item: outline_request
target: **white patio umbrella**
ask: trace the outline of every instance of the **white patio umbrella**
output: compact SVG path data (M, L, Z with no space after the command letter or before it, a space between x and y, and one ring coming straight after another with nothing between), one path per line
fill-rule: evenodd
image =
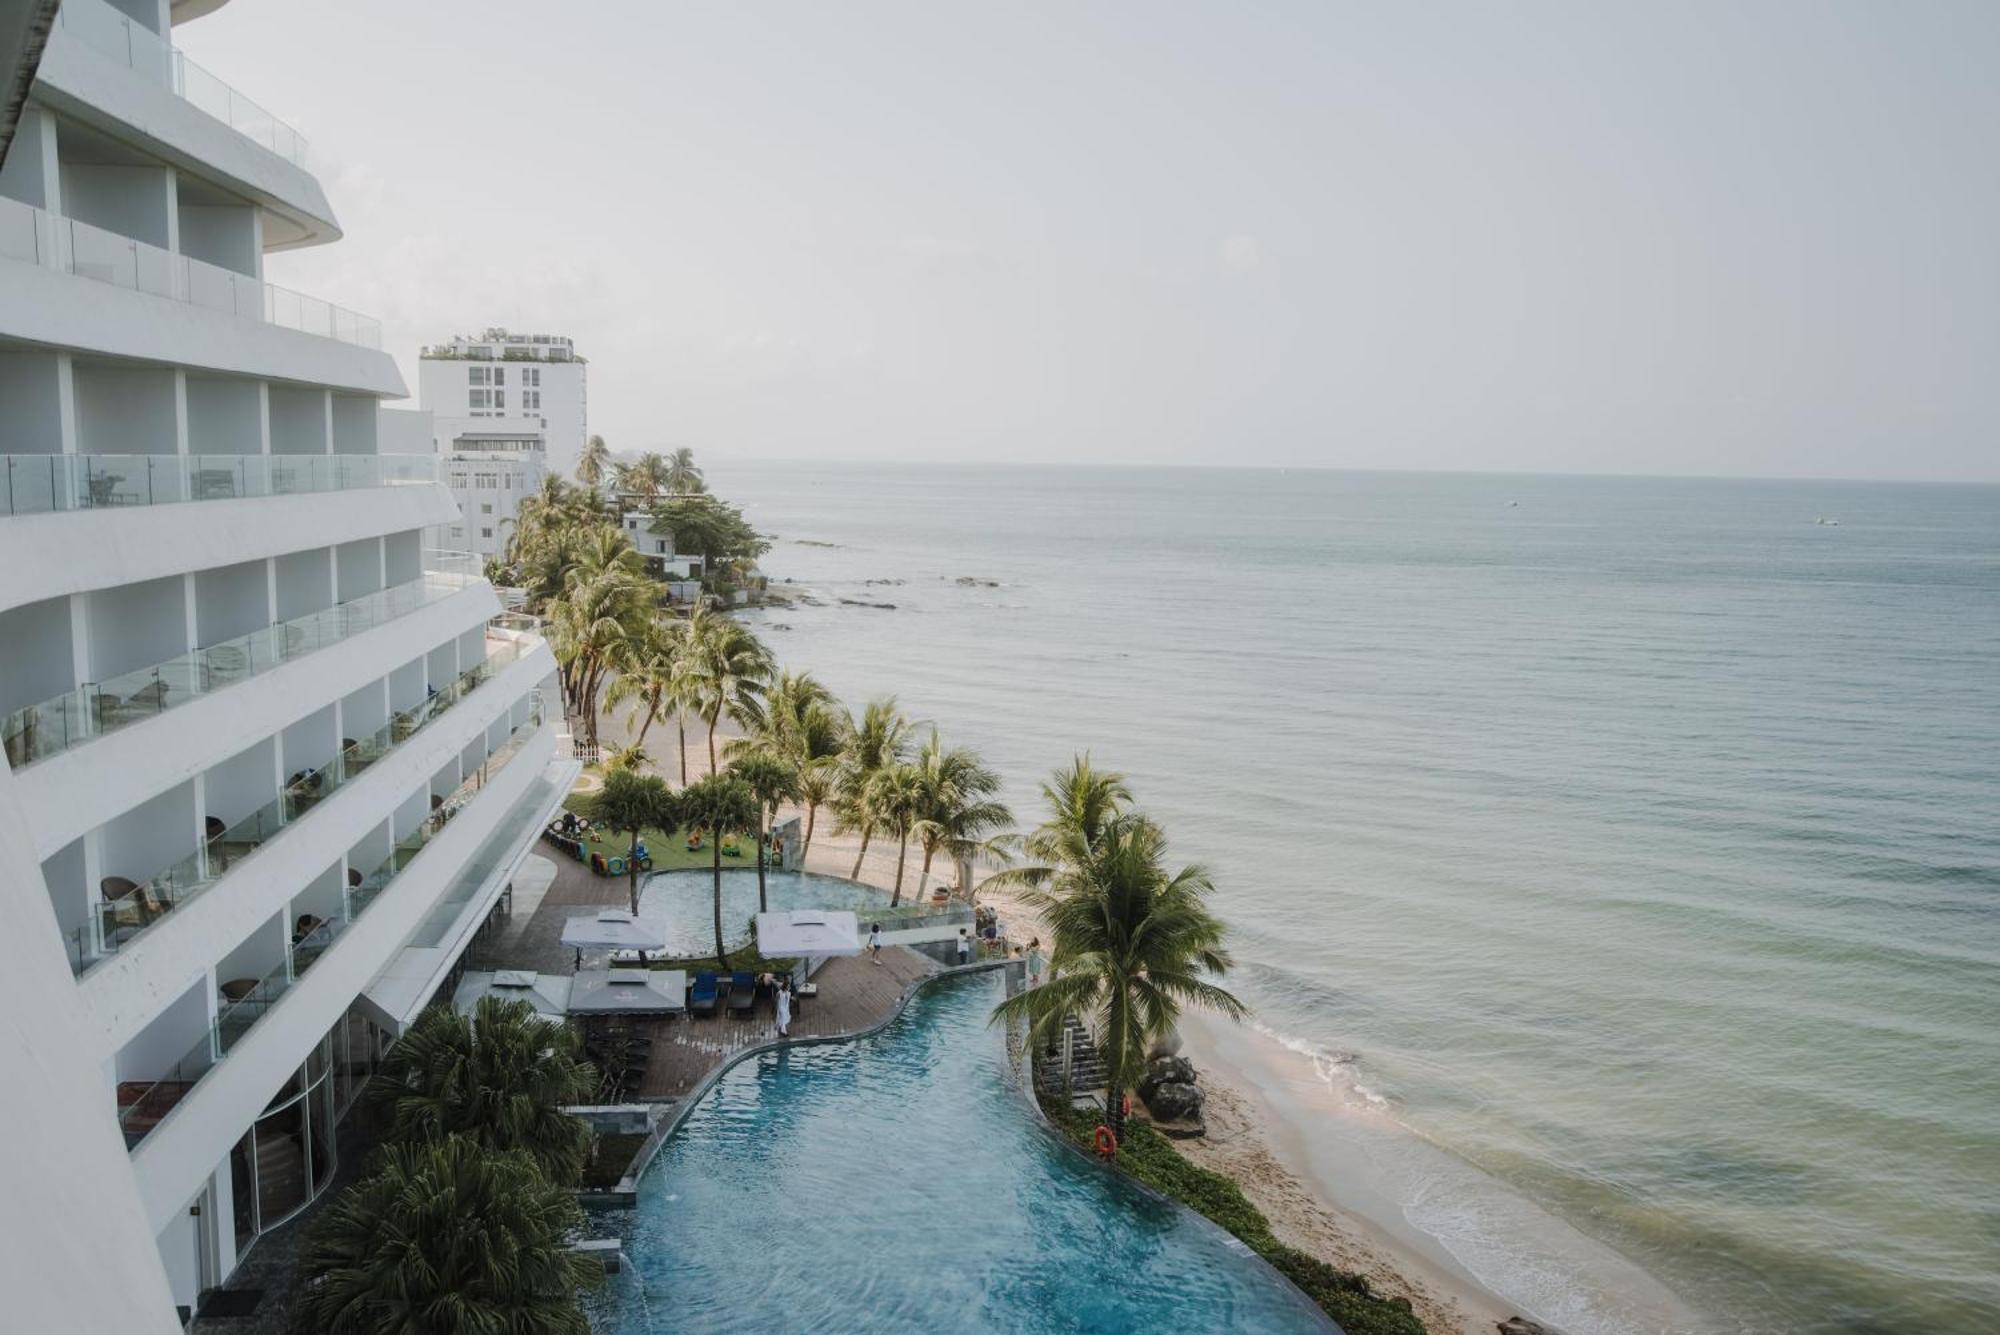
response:
M756 915L756 938L759 950L766 957L792 956L821 957L858 955L862 951L856 914L852 912L802 909L786 912L767 912Z
M579 958L582 949L601 949L664 950L669 926L664 920L641 918L622 910L605 910L593 916L568 918L560 941L577 949Z

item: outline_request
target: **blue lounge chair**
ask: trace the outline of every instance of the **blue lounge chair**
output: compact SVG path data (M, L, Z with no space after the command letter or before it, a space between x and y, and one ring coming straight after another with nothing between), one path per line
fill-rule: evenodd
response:
M727 1008L732 1013L748 1013L754 1008L757 989L753 974L748 970L734 972L731 976L727 1001Z
M703 1015L712 1016L717 1013L718 991L718 974L712 970L698 973L690 991L689 1008L691 1015Z

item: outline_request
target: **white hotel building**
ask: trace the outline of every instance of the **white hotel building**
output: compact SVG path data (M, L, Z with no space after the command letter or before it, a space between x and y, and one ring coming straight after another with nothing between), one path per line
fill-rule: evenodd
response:
M568 337L540 334L517 334L493 327L483 333L424 348L419 363L419 402L432 416L437 451L444 457L444 478L464 518L441 535L440 543L487 558L502 554L511 538L519 503L551 473L570 481L587 439L587 367Z
M215 8L213 0L64 0L0 181L0 1090L0 1327L25 1332L166 1332L268 1232L327 1190L337 1165L335 1128L385 1047L443 986L573 776L555 699L541 696L555 665L533 622L507 616L470 558L425 551L420 533L458 519L426 440L404 444L379 407L406 390L372 320L261 281L268 251L337 241L339 227L292 131L172 49L169 23Z

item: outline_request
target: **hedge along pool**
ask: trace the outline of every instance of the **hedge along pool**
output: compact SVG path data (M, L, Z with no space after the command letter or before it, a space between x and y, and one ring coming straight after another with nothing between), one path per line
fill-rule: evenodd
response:
M687 1330L1326 1331L1320 1312L1232 1238L1071 1153L1040 1127L1010 1078L1004 1035L986 1019L1001 994L996 972L935 982L917 995L902 1018L871 1039L762 1054L724 1074L661 1150L640 1185L636 1208L603 1219L600 1230L622 1234L631 1265L588 1302L599 1335L656 1335Z
M640 904L641 916L662 918L668 923L667 950L672 955L695 956L711 954L714 948L712 871L696 869L651 874L642 885ZM810 873L767 871L767 899L773 912L801 908L850 909L863 913L887 904L882 891L840 878ZM725 867L723 874L723 931L726 942L732 949L749 941L748 923L758 909L757 875L752 867Z

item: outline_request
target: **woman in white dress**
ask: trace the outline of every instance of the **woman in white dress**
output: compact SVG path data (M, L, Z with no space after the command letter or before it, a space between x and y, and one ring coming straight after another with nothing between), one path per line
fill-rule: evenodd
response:
M789 978L779 980L775 994L776 1022L777 1032L780 1037L788 1037L789 1025L791 1021L791 995Z

